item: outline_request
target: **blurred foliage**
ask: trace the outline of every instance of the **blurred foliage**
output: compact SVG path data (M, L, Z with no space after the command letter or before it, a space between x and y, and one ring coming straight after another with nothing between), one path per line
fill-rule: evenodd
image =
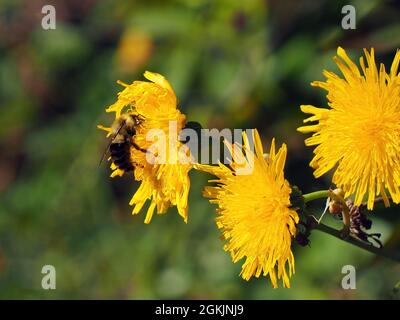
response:
M304 147L303 136L295 131L304 118L297 107L303 103L325 105L325 93L309 86L310 81L322 79L322 69L336 69L331 59L338 45L345 47L355 57L361 56L363 47L375 46L379 60L389 64L400 42L399 3L395 1L336 1L286 0L214 1L210 0L132 1L91 0L51 1L57 9L57 29L45 31L41 27L41 8L47 1L1 0L0 8L0 298L136 298L333 299L365 299L399 298L400 266L317 232L311 236L311 247L295 247L296 269L291 290L271 289L268 280L260 278L245 282L239 276L240 264L232 264L229 255L223 251L219 233L214 224L214 207L200 196L207 177L192 171L189 222L186 226L173 208L164 216L156 216L150 225L143 225L144 215L132 216L128 202L137 186L130 176L110 180L107 165L97 166L106 142L102 132L96 129L97 124L112 121L111 116L104 113L104 108L113 102L120 88L116 83L117 78L127 82L142 78L144 69L162 73L170 80L178 95L180 108L192 119L210 128L258 128L266 141L273 136L289 145L287 177L306 191L329 187L329 178L314 180L308 164L313 152ZM374 231L383 233L388 247L399 250L400 238L400 218L398 205L372 214ZM357 9L357 29L344 31L340 27L342 5L352 3ZM41 267L47 264L55 265L57 272L57 289L51 292L41 289ZM350 263L357 268L357 290L341 290L341 267ZM332 219L329 224L339 227L339 222Z

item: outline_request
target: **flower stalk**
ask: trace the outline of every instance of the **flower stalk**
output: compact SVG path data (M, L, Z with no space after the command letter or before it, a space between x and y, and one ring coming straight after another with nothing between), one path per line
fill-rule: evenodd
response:
M318 191L317 191L306 194L303 195L304 201L306 203L315 200L323 198L328 198L330 195L330 190L320 190Z
M400 252L393 252L383 248L379 248L371 244L369 244L349 234L350 219L349 210L344 199L330 189L328 190L321 190L306 194L303 195L304 203L323 198L330 198L340 203L343 208L342 214L344 226L343 230L337 230L320 222L313 215L307 215L307 226L309 231L318 230L346 242L358 247L369 252L400 263ZM379 202L379 199L375 200Z
M311 230L318 230L346 242L372 253L400 263L400 252L390 251L384 248L379 248L377 247L359 240L351 235L346 238L342 238L342 231L333 228L324 224L320 223L313 217L309 216L309 226Z

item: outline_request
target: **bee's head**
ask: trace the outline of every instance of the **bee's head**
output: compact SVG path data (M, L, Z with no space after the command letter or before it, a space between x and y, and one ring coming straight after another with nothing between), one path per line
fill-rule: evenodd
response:
M137 115L129 113L124 113L126 114L121 114L114 122L112 126L112 131L114 135L119 134L125 135L126 134L135 134L135 128L138 124Z

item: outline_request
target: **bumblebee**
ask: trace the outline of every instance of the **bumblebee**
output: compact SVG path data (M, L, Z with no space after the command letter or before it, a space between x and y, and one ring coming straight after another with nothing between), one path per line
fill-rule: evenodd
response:
M109 152L112 161L117 167L125 172L131 172L137 164L132 161L130 153L130 148L133 147L138 150L145 153L148 151L140 147L134 142L134 138L136 134L136 129L143 124L144 119L141 115L128 113L129 114L123 114L114 121L111 127L111 131L112 137L110 142L107 148L105 153ZM104 159L104 155L102 159Z

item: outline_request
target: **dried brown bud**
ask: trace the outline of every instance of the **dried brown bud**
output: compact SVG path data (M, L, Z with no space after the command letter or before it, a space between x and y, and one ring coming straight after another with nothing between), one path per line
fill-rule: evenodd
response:
M339 203L333 200L332 199L329 203L329 213L333 214L334 215L338 215L342 213L343 208L342 204Z
M381 235L376 233L372 234L366 233L368 232L364 231L370 229L372 225L372 220L368 219L365 213L365 205L358 206L354 205L354 204L351 200L347 200L346 203L349 209L350 221L350 232L355 236L361 240L370 243L371 245L373 244L370 239L374 240L376 244L380 247L382 247L382 243L379 239Z
M338 215L342 214L343 208L343 204L336 200L331 198L328 205L329 212L334 215ZM345 197L344 196L344 192L339 188L336 189L331 192L341 198Z

